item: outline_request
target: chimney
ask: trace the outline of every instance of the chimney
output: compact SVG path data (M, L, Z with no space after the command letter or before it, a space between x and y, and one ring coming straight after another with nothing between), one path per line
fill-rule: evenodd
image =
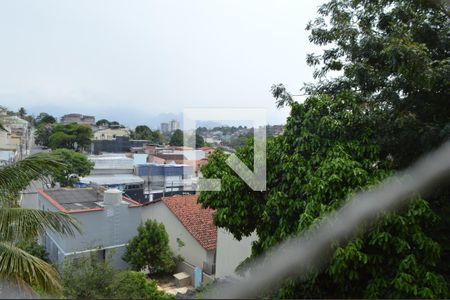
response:
M122 200L122 191L121 191L117 189L109 189L104 192L104 205L120 205Z

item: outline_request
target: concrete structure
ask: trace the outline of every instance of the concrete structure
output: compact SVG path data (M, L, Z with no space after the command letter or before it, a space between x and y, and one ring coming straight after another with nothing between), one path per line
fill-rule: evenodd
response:
M144 147L148 144L152 144L146 140L131 140L126 136L116 136L115 140L93 140L92 143L91 154L114 153L123 153L130 152L132 148L137 147Z
M258 234L254 233L248 237L243 237L240 241L236 240L232 234L227 230L222 228L218 228L217 239L216 262L216 278L221 278L227 276L232 275L241 262L242 262L251 255L251 251L252 243L257 240L257 235Z
M161 131L161 133L168 133L170 132L169 127L169 123L161 123L160 127Z
M213 222L211 209L204 209L197 203L198 195L187 195L181 196L176 196L163 198L163 200L144 206L142 212L142 221L144 222L149 219L155 220L164 224L166 230L169 236L169 245L171 249L176 255L180 255L188 265L192 266L192 272L194 267L198 267L208 274L214 274L215 270L215 258L217 238L217 230ZM186 269L180 271L186 272Z
M130 132L128 129L124 128L106 128L104 129L100 129L96 131L93 133L94 137L94 140L114 140L118 137L128 137L130 136Z
M141 164L135 165L135 174L143 179L146 187L150 190L161 189L165 189L166 191L189 190L193 189L192 185L193 169L191 165L177 164L164 164L148 163L146 164Z
M176 120L171 120L169 123L169 130L170 132L174 132L176 130L180 129L180 123Z
M87 158L95 163L94 167L89 176L81 177L79 180L78 187L101 186L112 188L116 188L124 192L128 197L141 203L147 202L144 193L144 180L138 176L133 175L134 170L133 159L126 156L127 155L109 154L105 154L103 155L92 155Z
M207 157L208 153L202 150L198 149L194 149L187 147L161 147L151 148L147 147L147 152L149 153L148 158L148 163L166 164L170 163L181 164L185 164L191 166L194 170L194 175L197 176L199 175L199 171L202 166L207 163Z
M120 269L129 267L121 258L125 252L125 247L129 240L137 234L137 228L141 220L141 204L122 196L122 192L114 189L106 190L88 188L86 189L62 189L38 190L38 201L39 209L64 212L72 215L80 224L82 234L77 233L75 237L59 235L49 230L42 236L41 241L49 255L49 259L57 266L63 262L64 258L70 256L74 257L96 251L100 260L111 255L113 266Z
M82 125L95 126L95 117L93 116L86 116L81 114L75 113L70 113L72 114L67 114L61 117L61 123L77 123Z
M17 116L11 115L13 116L7 115L7 110L0 107L0 122L5 130L0 130L0 151L7 151L1 154L1 164L7 164L23 158L30 154L32 137L31 136L31 127L28 121L22 119Z
M15 151L7 150L0 150L0 166L4 166L12 163L15 161L16 155Z

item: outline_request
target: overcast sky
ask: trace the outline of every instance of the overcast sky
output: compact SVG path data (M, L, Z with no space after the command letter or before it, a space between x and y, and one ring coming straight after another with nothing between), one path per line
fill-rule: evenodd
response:
M115 119L127 125L148 124L154 127L162 119L171 117L167 113L180 114L184 108L201 107L254 107L267 109L269 124L284 124L288 111L276 109L270 90L271 84L284 83L290 92L298 93L304 82L312 82L312 69L305 64L307 53L319 51L308 40L308 33L305 29L307 22L315 17L317 8L324 1L278 0L269 1L255 0L177 0L141 1L83 0L43 0L37 1L5 0L0 2L0 103L13 110L23 106L31 113L48 112L58 116L72 112L94 115L98 118Z

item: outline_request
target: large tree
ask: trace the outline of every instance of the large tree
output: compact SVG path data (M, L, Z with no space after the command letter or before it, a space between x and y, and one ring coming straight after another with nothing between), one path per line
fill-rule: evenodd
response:
M77 181L77 177L80 177L89 175L94 166L94 163L88 159L86 155L72 150L66 149L57 149L53 151L53 155L61 159L65 164L65 168L57 170L51 174L54 181L60 183L62 187L71 186Z
M57 122L56 118L49 114L44 112L41 112L35 119L35 126L37 127L42 124L52 124Z
M58 124L53 126L51 135L49 137L49 146L53 149L64 148L76 150L84 150L91 144L91 140L93 135L92 130L89 126L75 123L71 123L67 124Z
M404 168L421 156L450 138L450 21L448 7L444 1L434 0L331 0L319 9L319 17L309 24L310 40L317 45L324 46L325 50L319 55L309 54L308 63L316 68L315 75L319 82L306 87L307 92L334 95L343 90L351 89L367 109L366 116L372 120L376 144L380 147L379 159L391 159L393 168L397 170ZM446 263L450 260L450 193L449 185L437 189L426 199L439 217L439 223L428 231L442 246L441 262L437 264L450 282L450 264ZM337 72L338 76L332 77Z
M64 213L22 208L18 207L18 195L33 180L42 179L50 173L64 167L63 163L51 154L41 153L26 158L12 165L0 168L0 278L23 287L30 287L46 293L57 293L61 291L58 274L52 266L41 259L19 248L23 243L34 239L46 230L50 230L62 234L74 235L78 228L74 219Z
M439 5L440 0L375 0L371 1L353 0L331 0L319 9L319 16L306 27L311 31L310 39L313 43L326 48L321 55L309 54L307 62L316 68L315 75L319 82L308 87L307 92L334 94L339 91L351 89L363 100L372 118L377 121L377 143L381 146L380 156L392 156L395 168L404 168L421 155L431 150L450 137L450 62L449 58L450 44L450 24L449 15L444 4ZM337 72L338 76L332 77Z
M164 138L162 134L157 130L156 131L152 131L148 126L144 125L140 125L135 128L135 129L131 136L134 139L147 140L151 142L152 143L159 144L163 144L164 142Z
M366 118L366 110L359 97L354 96L352 92L342 92L334 97L325 95L308 98L304 104L290 102L291 111L284 133L270 141L267 148L267 192L253 192L231 169L226 163L227 156L218 150L210 156L207 165L202 168L203 175L208 178L220 178L222 182L221 192L202 192L199 201L205 206L215 209L214 220L218 226L227 228L238 239L255 231L259 239L253 244L252 255L257 256L289 236L303 232L341 205L347 197L363 188L372 186L390 174L391 160L379 160L380 147L376 143L371 119ZM436 217L424 200L417 196L403 212L386 215L375 225L367 229L367 233L356 236L348 243L335 245L333 254L325 268L316 270L301 280L295 278L284 283L279 291L265 291L280 297L293 298L313 297L320 298L374 297L378 298L419 297L448 297L447 283L437 271L436 264L439 260L440 246L426 234L426 229L434 224ZM251 143L237 151L237 156L251 168L253 161L253 147Z
M176 129L172 134L169 142L171 146L183 146L184 143L183 138L183 131L179 129Z

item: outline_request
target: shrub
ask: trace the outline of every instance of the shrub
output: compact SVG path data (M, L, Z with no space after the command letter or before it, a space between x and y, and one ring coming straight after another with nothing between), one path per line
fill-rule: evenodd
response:
M147 220L146 222L138 227L138 235L131 240L128 245L123 260L129 263L135 271L139 271L148 268L148 271L152 274L163 274L173 272L176 266L174 256L170 249L168 244L169 240L168 235L163 224L157 222L152 220Z

